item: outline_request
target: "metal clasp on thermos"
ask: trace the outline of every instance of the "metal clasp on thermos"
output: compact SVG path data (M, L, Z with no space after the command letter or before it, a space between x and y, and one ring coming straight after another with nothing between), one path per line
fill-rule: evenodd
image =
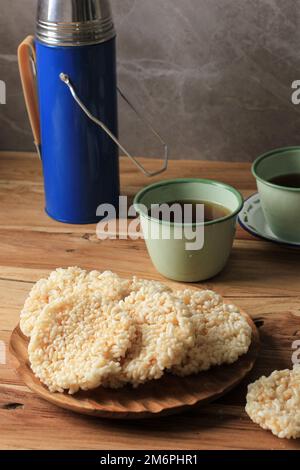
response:
M65 73L61 72L60 77L61 81L66 84L70 91L74 99L78 105L90 120L100 127L113 141L119 148L146 176L151 177L156 176L162 173L167 169L168 165L168 146L160 135L145 118L141 115L124 94L119 88L117 88L118 92L122 98L151 131L156 137L164 148L164 155L163 166L158 171L151 172L144 168L144 166L133 156L126 149L120 142L117 138L104 123L94 116L88 109L78 96L72 83L69 76Z

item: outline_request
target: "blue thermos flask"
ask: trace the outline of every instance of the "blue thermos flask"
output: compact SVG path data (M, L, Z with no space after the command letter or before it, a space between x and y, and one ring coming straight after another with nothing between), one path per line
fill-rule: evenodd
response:
M116 37L109 0L39 0L38 5L35 37L28 36L19 47L18 54L20 71L25 99L37 150L42 162L45 188L46 212L52 218L63 223L82 224L98 222L97 209L100 204L112 204L117 208L119 195L119 149L132 160L135 165L148 176L159 174L167 168L168 156L168 148L158 133L145 121L148 126L164 147L164 161L161 169L155 172L148 172L122 145L118 139L118 118L117 95L118 91L132 109L143 119L123 93L117 88L116 67Z

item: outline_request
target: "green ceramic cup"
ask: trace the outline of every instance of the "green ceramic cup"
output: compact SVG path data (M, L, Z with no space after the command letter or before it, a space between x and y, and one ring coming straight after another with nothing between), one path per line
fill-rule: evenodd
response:
M148 251L154 265L161 274L170 279L185 282L196 282L208 279L216 275L225 267L231 251L235 234L237 216L243 206L243 199L240 193L232 187L217 181L202 179L175 179L160 182L147 187L138 193L134 201L134 208L140 216L141 224ZM229 214L222 218L212 221L195 224L172 223L159 220L148 215L148 210L152 204L161 204L181 200L193 200L213 202L220 204L229 210ZM196 244L190 240L193 232L200 232L204 233L203 245L196 249Z
M260 196L262 208L264 215L269 226L275 235L285 241L290 242L300 242L300 188L293 188L283 187L269 182L269 180L277 176L293 173L300 173L300 147L289 147L275 150L262 155L255 161L252 168L252 172L257 181L257 185Z

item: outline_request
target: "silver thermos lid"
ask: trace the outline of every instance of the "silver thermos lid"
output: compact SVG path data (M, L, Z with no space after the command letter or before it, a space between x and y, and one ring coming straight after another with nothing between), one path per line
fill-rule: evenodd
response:
M38 0L38 5L36 27L36 36L39 41L43 43L55 46L75 46L96 44L110 40L116 35L109 0Z

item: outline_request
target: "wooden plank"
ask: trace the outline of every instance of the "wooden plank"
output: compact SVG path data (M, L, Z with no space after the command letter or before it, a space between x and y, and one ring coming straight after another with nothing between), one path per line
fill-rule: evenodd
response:
M120 449L128 450L135 449L277 449L299 449L299 441L280 440L271 434L264 431L249 420L242 406L227 406L217 403L176 416L138 422L117 422L80 416L58 409L51 405L44 402L29 392L18 389L13 391L14 404L10 402L12 395L10 389L1 387L0 412L1 430L0 445L2 449Z
M44 212L44 197L41 164L36 155L28 153L23 154L6 152L0 152L0 198L1 202L0 225L3 229L29 231L35 230L40 231L90 233L95 232L95 225L80 226L60 224L50 219ZM122 194L129 196L129 201L132 202L133 196L143 187L153 182L163 179L175 178L179 176L215 178L238 187L243 193L246 198L255 191L255 181L251 175L249 163L204 162L192 161L171 161L168 172L151 180L143 175L127 158L121 158L121 172ZM143 164L152 168L158 163L154 160L140 159ZM246 232L240 231L241 236L247 239L251 238Z
M51 269L76 265L89 269L114 270L125 277L134 273L143 277L157 279L163 279L155 270L149 257L143 240L134 241L120 240L98 240L96 234L34 232L26 232L26 237L22 231L8 231L0 228L0 239L1 265L5 266L25 268ZM296 251L259 241L236 240L232 254L228 264L224 271L213 279L200 285L217 289L224 295L251 296L298 296L300 275L297 252Z
M189 160L185 161L177 160L170 160L168 170L163 174L150 179L142 174L127 157L122 157L120 160L120 168L122 181L129 192L148 184L165 179L183 177L193 177L219 179L230 184L234 183L241 189L251 189L256 185L250 171L251 163L237 163L219 162L203 161L199 160L195 161ZM0 152L0 173L2 181L22 181L41 184L42 171L41 164L36 154L25 152ZM147 168L152 170L160 167L160 163L155 159L139 158L140 162Z
M229 264L223 273L208 282L197 284L201 288L212 288L239 305L257 321L260 328L262 346L259 358L252 372L240 386L214 404L177 416L144 422L114 422L78 416L55 407L39 399L23 385L16 375L14 360L8 355L6 364L0 364L0 448L7 449L147 449L246 449L300 449L299 441L280 440L255 425L246 415L244 409L247 385L258 377L275 369L291 367L294 340L300 340L300 300L299 285L300 277L298 252L256 240L238 227L237 238ZM11 331L18 321L20 310L32 284L58 266L79 265L88 269L113 270L125 277L135 274L143 277L164 280L155 270L149 258L143 241L112 240L98 241L94 226L75 226L63 225L49 219L43 212L43 188L41 166L35 154L1 152L0 157L0 343L7 348ZM172 178L182 176L193 177L197 176L221 180L238 187L246 197L256 190L249 163L233 163L190 161L171 161L169 171L162 178ZM132 197L142 187L150 183L127 159L121 159L122 192ZM151 169L159 165L158 161L141 159Z

